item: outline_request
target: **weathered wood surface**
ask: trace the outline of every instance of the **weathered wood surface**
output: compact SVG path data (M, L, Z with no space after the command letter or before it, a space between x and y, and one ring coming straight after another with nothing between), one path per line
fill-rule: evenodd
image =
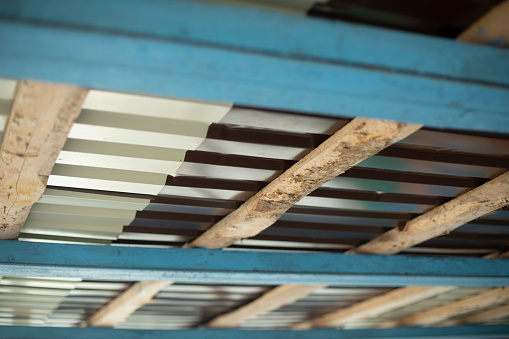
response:
M390 145L404 138L419 129L420 125L405 124L388 121L357 118L342 128L318 147L252 197L239 208L228 215L192 242L188 243L185 247L205 247L211 249L224 248L241 239L252 237L273 224L291 207L307 195L328 181L344 172L355 165Z
M408 222L402 227L397 227L358 247L347 251L348 254L393 254L425 241L448 233L458 227L492 212L509 205L509 171L494 179Z
M7 123L3 141L0 148L0 239L10 239L17 238L33 203L39 200L46 186L47 181L58 155L66 140L69 132L80 111L87 94L87 90L79 87L41 83L30 81L21 81L18 86L13 106Z
M493 45L495 46L509 48L509 1L505 1L494 8L486 14L460 35L457 40L465 42L483 44Z
M100 327L111 327L116 325L121 322L125 321L134 311L152 301L152 300L156 294L166 287L172 284L171 282L141 281L134 284L94 314L88 321L88 325Z
M282 285L270 290L254 301L229 313L217 317L207 323L206 327L216 328L227 327L235 327L247 320L279 308L287 304L302 298L317 290L327 286L317 285Z
M343 308L336 311L325 314L312 320L303 322L293 326L293 328L301 330L319 327L334 327L341 326L349 322L372 318L382 314L432 297L454 289L456 287L425 287L413 286L400 288L390 291L382 295L371 298L357 303L349 307Z
M461 324L481 324L490 321L497 320L502 318L509 317L509 304L507 304L502 306L475 314L461 319L454 323Z
M411 326L420 326L437 324L453 317L472 312L491 306L507 302L509 299L509 287L501 287L455 302L451 303L409 316L398 320L385 323L380 327Z

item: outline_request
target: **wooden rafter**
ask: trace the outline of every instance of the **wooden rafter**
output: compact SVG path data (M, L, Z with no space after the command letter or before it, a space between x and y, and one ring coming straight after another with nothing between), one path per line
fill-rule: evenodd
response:
M508 304L492 309L474 314L459 320L457 323L470 324L481 324L486 322L495 320L507 317L509 317L509 304Z
M379 315L401 307L427 299L454 289L456 287L425 287L413 286L411 287L405 287L396 289L379 296L373 297L355 304L354 305L331 312L317 318L297 324L292 328L301 330L319 327L334 327L341 326L349 322L372 318Z
M458 227L487 214L509 205L509 171L494 179L436 208L408 222L402 227L397 227L362 245L345 252L349 254L393 254L435 237L446 234Z
M239 208L224 218L201 236L183 247L223 248L240 239L254 236L274 223L283 213L308 194L329 180L344 172L356 164L409 135L419 129L421 125L404 124L387 121L357 118L352 121L255 195ZM171 283L138 282L100 310L89 319L89 326L113 326L125 319L138 308L147 303L161 290ZM312 292L309 286L298 286L299 291L293 294L288 291L293 287L284 287L273 292L272 304L266 303L261 307L256 304L228 318L241 323L240 314L243 318L253 316L250 312L259 313L282 306L276 300L282 300L283 296L273 297L281 293L288 299L296 299ZM219 324L223 327L228 326L224 320L211 321L212 325Z
M409 326L414 326L431 325L436 324L456 316L458 316L486 308L487 307L503 303L509 301L509 287L501 287L484 292L475 296L428 310L394 321L385 323L380 327Z
M0 239L10 239L17 238L31 208L32 204L39 200L46 186L48 178L70 130L80 112L88 90L73 86L42 83L30 81L22 81L18 85L14 102L7 124L0 150L0 202L2 206L0 210Z
M91 326L106 327L110 327L126 320L128 316L142 306L150 302L154 297L158 293L163 289L171 284L171 282L141 281L135 283L105 306L95 313L93 316L89 318L88 323Z
M208 327L220 328L221 327L234 327L240 324L246 320L279 308L284 305L288 304L291 300L295 301L317 290L327 286L315 285L282 285L270 290L253 302L224 315L217 317L205 325Z
M392 144L404 138L419 129L420 125L403 124L387 121L357 118L337 132L322 144L252 197L239 208L228 215L196 239L186 245L186 247L205 247L211 249L224 248L239 240L254 236L273 224L292 206L313 191L333 178L343 173L350 168Z

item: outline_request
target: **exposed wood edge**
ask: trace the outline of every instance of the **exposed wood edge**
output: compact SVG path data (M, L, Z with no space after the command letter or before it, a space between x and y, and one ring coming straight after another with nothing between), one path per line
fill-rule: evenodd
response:
M393 254L425 241L448 233L458 227L492 212L509 205L509 171L498 177L428 212L407 222L405 226L401 228L397 227L381 235L365 244L347 251L348 254Z
M476 314L461 319L454 323L465 324L481 324L486 322L495 320L500 319L505 317L509 317L509 304Z
M270 226L276 221L290 208L308 194L333 178L343 173L351 167L418 130L421 126L378 120L357 118L342 128L318 147L252 197L239 208L228 215L192 242L188 243L184 247L205 247L211 249L224 248L241 239L252 237Z
M10 239L17 238L33 203L39 200L46 186L48 178L70 130L80 112L88 90L74 86L43 83L31 81L21 81L18 85L14 102L7 124L3 140L0 149L0 207L0 239Z
M88 321L88 326L107 327L112 327L125 320L139 308L151 302L155 295L168 286L172 284L171 282L141 281L134 284L94 314Z
M414 326L433 325L453 317L468 313L505 302L509 300L509 287L501 287L484 292L475 296L428 310L400 319L382 324L381 327L385 328L399 326Z
M217 317L206 324L206 327L219 328L234 327L251 318L255 318L259 315L272 311L306 296L321 288L326 287L321 285L280 285L262 295L262 296L251 302L229 313Z
M509 1L505 1L495 7L461 34L457 39L459 41L482 44L489 44L497 46L509 47Z
M413 286L400 288L390 291L382 295L371 298L357 303L351 306L331 312L311 320L302 322L291 327L300 330L318 327L332 327L341 326L349 322L364 319L372 318L389 311L399 308L418 302L446 292L456 288L454 287L425 287Z

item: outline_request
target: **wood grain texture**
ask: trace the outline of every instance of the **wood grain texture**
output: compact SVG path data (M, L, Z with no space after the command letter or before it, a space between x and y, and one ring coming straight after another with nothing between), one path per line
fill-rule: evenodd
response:
M427 287L413 286L400 288L390 291L382 295L371 298L357 303L349 307L343 308L336 311L325 314L312 320L303 322L292 327L300 330L318 327L334 327L341 326L349 322L372 318L382 314L432 297L454 289L456 287Z
M105 327L111 327L116 325L121 322L125 321L131 314L139 308L151 302L155 295L168 286L172 284L171 282L143 281L135 283L94 314L88 321L88 326Z
M13 106L7 124L3 140L0 149L0 202L2 207L0 211L0 239L12 239L17 237L27 217L33 203L39 200L46 186L47 181L58 155L64 144L71 127L78 116L87 94L87 90L79 87L41 83L30 81L21 81L18 86Z
M239 240L256 235L274 223L290 208L304 197L328 181L344 172L355 165L390 145L404 138L419 129L420 125L405 124L387 121L357 118L342 128L318 147L256 194L239 208L228 215L192 242L188 243L184 247L203 247L211 249L224 248Z
M327 286L317 285L281 285L267 292L252 302L229 313L216 317L207 324L206 327L216 328L227 327L234 327L251 318L255 318L259 315L272 311L306 296L313 292Z
M509 48L509 1L506 1L495 7L460 35L457 39L459 41L482 44L488 44L500 47Z
M502 318L509 317L509 304L501 306L490 310L477 313L459 320L460 321L454 322L457 324L480 324L495 320L501 319Z
M383 234L369 242L345 252L349 254L393 254L425 241L448 233L458 227L492 212L509 205L509 171L498 177L408 222L401 228L397 227Z
M475 296L428 310L391 322L388 322L380 326L385 328L389 327L404 326L421 326L437 324L453 317L472 312L491 306L507 302L509 299L509 287L501 287L484 292Z

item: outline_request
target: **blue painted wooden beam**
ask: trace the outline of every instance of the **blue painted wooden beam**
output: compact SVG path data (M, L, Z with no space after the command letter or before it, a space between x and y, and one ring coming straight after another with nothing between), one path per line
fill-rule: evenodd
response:
M231 251L196 249L170 249L37 243L18 241L0 241L0 276L59 277L110 280L138 281L142 280L169 281L192 283L224 283L277 285L282 284L317 284L341 286L403 286L410 285L427 286L509 286L509 260L497 259L424 257L365 255L350 255L319 253L292 253Z
M398 32L253 10L181 1L105 0L101 1L53 0L42 2L34 0L12 0L0 7L0 64L0 76L12 78L30 78L76 84L94 88L217 101L232 101L240 105L338 116L361 116L427 124L431 126L505 132L509 131L509 51Z
M399 338L410 339L438 338L443 339L506 339L509 335L509 326L505 325L497 326L472 326L429 328L406 328L384 329L350 330L339 330L327 329L303 331L277 330L237 330L217 329L195 330L124 330L104 328L69 328L0 326L1 337L5 339L37 338L60 339L66 339L70 338L77 339L102 338L117 339L160 339L173 338L200 339L225 339L236 338L250 339L254 338L273 339L335 339L339 338L346 339L395 339Z

